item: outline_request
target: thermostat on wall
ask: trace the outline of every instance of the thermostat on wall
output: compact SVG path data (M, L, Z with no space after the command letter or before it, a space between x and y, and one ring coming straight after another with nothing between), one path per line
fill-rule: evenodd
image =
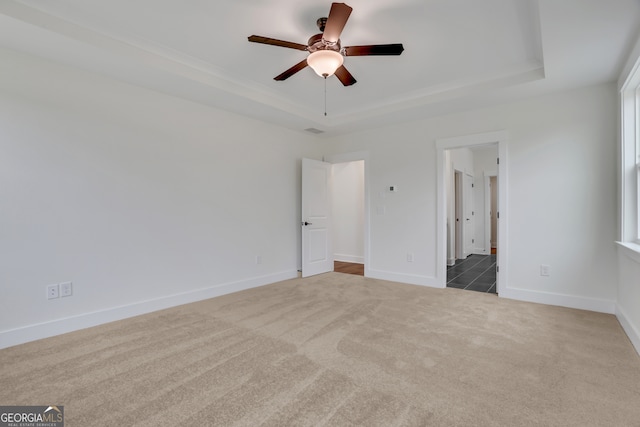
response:
M390 186L389 189L390 192L397 192L398 190L397 186Z

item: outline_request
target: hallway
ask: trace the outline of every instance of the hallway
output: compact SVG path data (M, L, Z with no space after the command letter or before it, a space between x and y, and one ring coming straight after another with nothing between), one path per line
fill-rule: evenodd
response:
M447 287L469 290L488 293L496 293L496 254L490 255L469 255L465 260L458 260L454 266L447 266Z

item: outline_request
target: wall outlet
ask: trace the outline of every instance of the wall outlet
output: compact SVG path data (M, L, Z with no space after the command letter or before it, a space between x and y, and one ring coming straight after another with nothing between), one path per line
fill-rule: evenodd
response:
M60 297L67 297L72 296L72 282L65 282L59 284L60 290L59 288Z
M413 262L414 260L414 254L412 253L407 253L407 262Z
M255 258L255 261L257 265L263 264L262 263L262 257L261 255L257 255Z
M47 288L47 299L55 299L59 297L59 286L58 284L54 284L52 285L48 285Z
M548 265L543 265L540 265L540 275L543 276L550 276L550 266Z

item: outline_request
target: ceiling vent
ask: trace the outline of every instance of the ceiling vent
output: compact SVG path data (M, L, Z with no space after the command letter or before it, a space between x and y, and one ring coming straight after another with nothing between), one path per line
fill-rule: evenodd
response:
M324 131L314 128L308 128L304 130L306 131L315 134L319 134L324 133Z

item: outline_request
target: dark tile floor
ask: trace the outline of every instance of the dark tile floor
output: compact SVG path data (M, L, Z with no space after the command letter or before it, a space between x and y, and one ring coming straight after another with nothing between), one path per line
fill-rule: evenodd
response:
M471 255L463 260L457 260L454 266L447 266L447 287L457 288L462 289L488 293L496 293L496 254L490 255Z

